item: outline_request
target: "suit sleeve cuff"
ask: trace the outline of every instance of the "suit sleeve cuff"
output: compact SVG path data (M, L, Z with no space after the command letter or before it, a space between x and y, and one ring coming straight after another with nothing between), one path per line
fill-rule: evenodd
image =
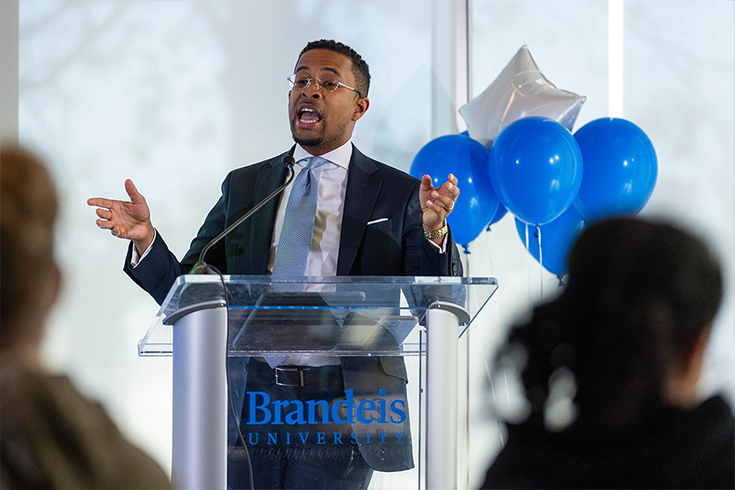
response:
M446 253L447 241L447 235L442 236L442 241L441 245L436 244L434 241L426 239L437 252L438 253L442 254Z
M157 236L157 232L154 228L154 238L149 246L142 255L139 254L135 246L132 246L132 250L131 254L130 263L131 268L136 268L141 261L147 256L152 249Z

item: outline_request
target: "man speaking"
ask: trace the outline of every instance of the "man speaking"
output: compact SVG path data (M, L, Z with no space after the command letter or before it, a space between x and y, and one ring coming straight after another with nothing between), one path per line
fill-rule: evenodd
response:
M222 183L222 195L210 212L180 263L151 224L149 207L130 179L124 183L131 202L92 197L87 204L97 207L97 226L131 242L124 270L160 304L178 275L190 272L205 245L284 183L289 173L283 159L293 156L295 178L278 199L273 199L206 253L205 260L224 274L332 276L336 275L433 276L462 275L458 251L445 222L458 196L457 179L452 175L439 187L434 189L430 175L421 180L363 155L350 141L355 124L369 109L368 93L370 80L368 65L352 48L330 39L309 42L300 54L290 81L288 112L295 146L279 156L232 171ZM327 450L289 448L285 451L248 444L255 488L321 488L366 489L373 471L399 471L413 467L411 443L371 444L347 440L342 444L329 446ZM390 395L405 398L406 370L401 358L322 358L253 360L248 365L247 392L256 384L259 392L267 392L271 398L344 399L346 390L368 379ZM238 467L231 457L228 482L230 488L250 488L247 470ZM287 371L296 382L282 386L277 377ZM243 425L247 416L247 402L243 408Z

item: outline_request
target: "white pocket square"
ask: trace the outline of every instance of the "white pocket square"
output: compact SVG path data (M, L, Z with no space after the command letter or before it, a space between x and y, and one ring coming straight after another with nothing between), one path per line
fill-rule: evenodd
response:
M386 218L382 218L368 222L366 226L372 225L378 223L386 221L388 221L388 220L387 216Z

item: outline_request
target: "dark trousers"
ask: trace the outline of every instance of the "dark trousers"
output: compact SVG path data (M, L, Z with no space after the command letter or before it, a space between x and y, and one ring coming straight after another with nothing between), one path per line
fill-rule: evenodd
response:
M297 418L296 407L288 406L282 409L278 418L272 402L276 400L325 400L331 406L332 402L345 397L340 365L308 369L303 378L303 386L285 386L277 384L275 371L262 361L250 360L247 382L247 391L240 426L246 445L239 440L231 450L228 459L228 488L235 489L335 489L353 490L366 489L370 481L373 471L364 460L356 444L351 442L349 424L324 423L322 411L317 411L311 422L318 423L292 424L287 423L290 413L292 422ZM302 385L302 374L298 371L289 373L289 378L281 378L279 383ZM265 420L269 415L272 419L267 424L254 424L249 422ZM251 415L251 401L255 402L255 409ZM305 411L302 418L308 418ZM266 405L266 400L270 400L271 404Z

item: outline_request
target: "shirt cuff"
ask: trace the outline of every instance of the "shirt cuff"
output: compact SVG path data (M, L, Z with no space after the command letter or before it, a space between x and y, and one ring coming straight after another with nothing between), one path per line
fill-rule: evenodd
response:
M442 241L441 245L436 244L433 240L427 240L438 253L442 254L446 253L447 239L447 235L443 235Z
M132 252L130 262L131 268L136 268L139 263L148 255L152 248L157 236L157 232L154 228L154 237L149 246L142 255L139 254L134 244L132 248Z

